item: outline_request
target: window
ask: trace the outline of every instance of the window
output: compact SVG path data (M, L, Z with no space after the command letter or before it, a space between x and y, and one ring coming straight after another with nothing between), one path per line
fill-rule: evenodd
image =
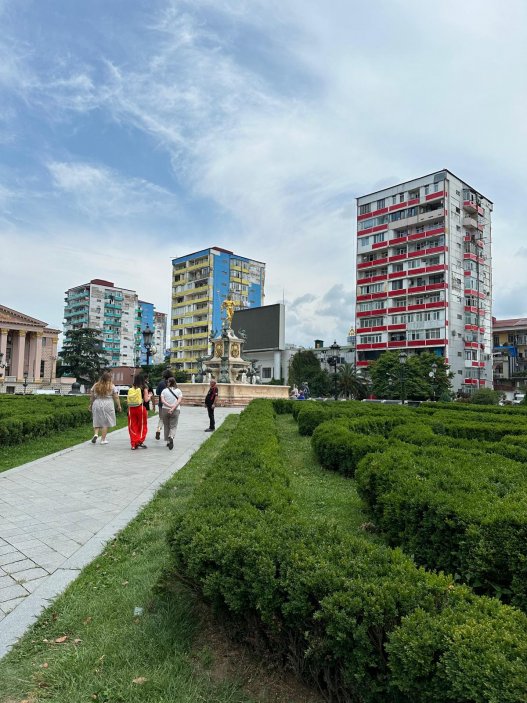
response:
M413 190L409 192L408 196L410 200L414 199L419 198L419 190L417 189L418 190Z
M391 285L391 289L392 291L397 290L402 290L403 288L403 282L402 280L398 280L396 281L392 281Z
M384 233L379 233L374 235L373 238L373 243L377 243L385 241L385 233L383 232Z
M368 285L361 286L360 289L361 294L369 294L376 293L384 291L384 288L385 284L381 282L382 283L379 283Z
M402 263L397 263L392 266L393 272L403 272L404 270L404 264Z
M272 377L272 368L270 367L262 367L262 379L271 379Z
M384 325L384 317L371 317L361 321L361 326L366 327L375 327Z
M377 200L377 209L381 209L385 207L385 200L384 198Z
M367 214L371 212L371 203L366 203L368 204L360 205L359 208L359 213L360 215Z
M405 199L405 195L406 194L402 193L400 194L399 195L399 203L403 203Z
M369 335L364 335L360 336L360 343L365 344L372 344L381 343L382 341L382 335L380 334L373 334Z

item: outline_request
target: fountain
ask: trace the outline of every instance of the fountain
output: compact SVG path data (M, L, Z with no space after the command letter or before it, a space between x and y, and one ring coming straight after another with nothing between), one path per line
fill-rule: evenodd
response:
M202 403L211 377L217 380L219 387L219 398L220 404L231 405L245 405L255 398L289 398L289 386L282 386L261 384L253 361L243 357L243 350L246 339L245 333L241 329L236 336L231 326L235 304L229 295L223 302L221 307L226 310L221 333L213 331L209 337L212 347L212 352L209 356L201 357L197 360L198 364L198 372L194 378L194 383L182 385L185 403Z

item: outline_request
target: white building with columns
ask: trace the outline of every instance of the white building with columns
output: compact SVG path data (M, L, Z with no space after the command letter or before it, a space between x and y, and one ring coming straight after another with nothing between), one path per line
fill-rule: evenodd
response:
M32 392L39 389L56 387L60 390L61 382L56 376L57 349L59 330L51 328L44 322L0 304L0 393L7 393Z

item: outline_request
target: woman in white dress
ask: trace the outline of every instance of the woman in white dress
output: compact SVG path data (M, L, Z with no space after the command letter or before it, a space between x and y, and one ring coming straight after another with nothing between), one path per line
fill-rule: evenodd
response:
M101 444L108 444L106 437L109 427L114 427L116 423L115 405L120 413L121 410L120 399L109 372L104 372L91 389L90 402L90 409L92 413L94 432L91 442L95 444L101 431Z

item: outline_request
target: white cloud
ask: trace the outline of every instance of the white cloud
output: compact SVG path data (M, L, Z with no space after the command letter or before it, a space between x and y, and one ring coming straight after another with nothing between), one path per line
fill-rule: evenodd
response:
M103 218L110 219L130 218L136 215L148 215L153 213L177 216L177 201L173 194L158 186L141 179L124 178L122 175L107 168L90 164L74 162L49 162L47 166L56 188L72 196L78 209L94 220Z
M44 112L50 125L98 110L119 127L139 130L150 137L153 148L167 153L184 200L208 204L216 209L222 224L181 227L181 200L146 179L128 176L114 167L48 149L44 157L51 176L55 202L64 199L63 218L78 225L80 215L110 233L111 241L126 246L134 217L150 218L151 235L159 242L167 237L167 219L173 216L176 233L169 255L215 244L267 262L267 301L296 300L288 309L288 340L307 343L317 335L342 341L353 321L354 196L446 166L496 202L494 266L496 307L516 316L514 297L505 292L523 283L522 253L512 261L511 252L523 252L524 164L527 160L525 116L527 105L522 70L526 57L524 31L527 9L520 0L510 0L505 13L493 0L468 0L461 6L453 0L429 6L417 0L378 0L360 5L340 0L331 3L267 0L175 0L164 3L147 27L126 27L135 40L115 55L108 49L97 58L52 51L47 72L40 71L31 48L20 40L0 44L0 84ZM166 254L162 246L150 252L160 263ZM57 208L47 225L57 226Z

